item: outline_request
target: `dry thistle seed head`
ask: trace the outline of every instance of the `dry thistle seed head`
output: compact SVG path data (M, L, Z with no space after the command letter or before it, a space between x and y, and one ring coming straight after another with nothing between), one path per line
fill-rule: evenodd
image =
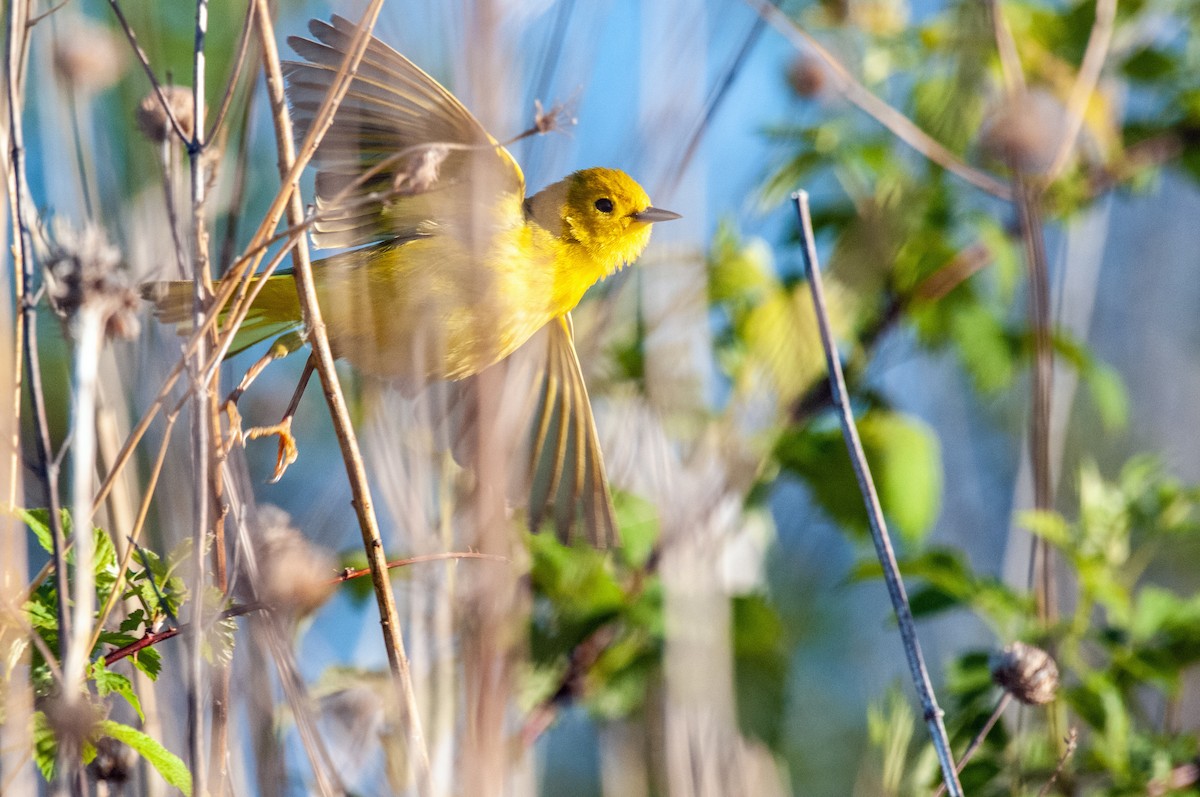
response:
M546 110L540 100L535 99L534 128L539 136L558 130L573 126L577 123L577 119L571 113L567 103L559 103Z
M66 750L68 756L78 756L84 744L94 741L98 724L105 716L102 707L96 704L87 696L81 695L70 701L58 694L43 700L40 706L46 719L47 724L61 748Z
M1020 702L1031 705L1040 705L1052 702L1055 698L1059 683L1059 673L1056 663L1047 652L1037 647L1020 642L1014 642L991 657L990 665L993 681L1010 693Z
M137 313L140 303L139 295L126 271L121 268L121 251L108 241L105 230L89 221L81 230L56 219L45 265L47 274L47 292L51 306L61 317L71 320L86 306L102 313L105 337L128 339L136 336L141 328Z
M402 168L398 169L393 179L393 194L407 196L423 193L431 189L438 179L441 167L450 152L446 145L432 144L422 147L404 159Z
M126 64L126 50L123 43L110 28L80 19L65 25L56 40L53 55L55 71L62 80L74 88L97 92L112 86L122 77Z
M279 612L295 618L306 616L321 606L333 592L336 586L332 579L336 573L336 563L330 554L312 543L298 530L292 526L290 516L280 508L264 504L258 511L259 539L259 580L255 587L258 599Z
M813 98L819 96L828 85L828 76L824 64L818 59L806 54L801 54L793 60L788 69L787 75L788 83L796 95L803 98Z
M987 156L1007 163L1019 172L1026 174L1041 174L1051 166L1065 125L1065 108L1055 96L1041 89L1033 89L1003 99L989 111L981 129L979 140L980 149Z
M169 118L156 92L151 91L139 104L136 114L136 122L142 133L152 142L160 143L174 139L175 134ZM190 139L193 134L193 120L194 102L191 88L178 86L163 87L163 93L185 136Z

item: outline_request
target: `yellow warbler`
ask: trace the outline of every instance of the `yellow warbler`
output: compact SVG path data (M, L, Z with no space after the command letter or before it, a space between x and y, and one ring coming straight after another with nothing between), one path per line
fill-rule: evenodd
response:
M647 245L652 223L679 216L653 207L645 191L624 172L603 168L582 169L526 199L523 173L511 155L449 91L393 49L373 38L316 156L316 217L311 238L317 247L358 247L317 262L314 269L318 298L333 350L361 372L414 388L431 381L467 378L507 357L545 326L548 334L540 418L535 419L530 520L535 527L550 503L561 535L573 526L578 505L592 543L602 546L616 538L611 503L591 410L574 347L569 314L590 286L636 259ZM308 26L316 41L294 37L288 41L304 61L284 64L299 139L307 133L349 47L356 26L335 15L330 23L314 20ZM301 326L302 312L291 276L284 274L268 278L236 336L232 352ZM186 323L191 307L190 282L156 285L157 315L167 322Z

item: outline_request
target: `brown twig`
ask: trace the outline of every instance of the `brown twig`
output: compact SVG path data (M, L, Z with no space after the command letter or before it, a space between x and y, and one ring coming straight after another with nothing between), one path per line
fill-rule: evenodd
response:
M1071 728L1065 740L1065 749L1058 761L1056 768L1048 780L1038 792L1037 797L1046 797L1049 793L1049 791L1060 776L1067 762L1077 748L1077 732L1075 728Z
M417 789L422 796L432 793L429 759L393 591L387 572L382 541L360 451L338 377L317 298L306 241L301 239L293 253L294 276L316 365L345 464L372 577L390 669L404 701L404 720L409 752L415 762ZM288 197L287 210L289 224L297 225L305 218L298 191L296 165L310 157L332 121L332 112L349 88L352 76L366 49L383 0L372 0L356 30L349 47L297 158L292 139L292 128L283 91L282 73L266 0L257 0L257 19L280 160L282 193Z
M947 734L916 633L915 624L876 491L857 430L827 310L806 192L798 191L794 195L806 268L818 327L846 444L867 512L873 540L896 617L913 681L922 705L923 715L942 770L943 779L951 797L962 797L962 787L958 780Z
M95 649L107 620L124 590L126 577L131 559L141 535L165 460L170 441L170 436L182 405L182 401L167 417L167 423L163 433L163 439L143 493L136 520L130 534L130 543L126 547L119 565L117 577L106 602L98 616L88 648L89 651Z
M498 555L467 551L469 552L447 552L435 554L421 555L387 562L385 566L389 569L408 566L413 564L436 561L467 559L478 559L504 563L508 563L510 559ZM371 574L371 567L354 569L346 568L337 576L331 579L329 583L340 583Z
M156 77L145 53L141 47L117 0L109 0L109 4L117 18L135 55L147 77L164 113L169 121L174 132L183 144L191 144L189 137L175 115L171 105L166 97L161 84ZM198 129L202 128L202 118L196 117L193 125Z
M1029 439L1035 510L1050 510L1053 502L1053 476L1050 464L1050 432L1054 369L1051 330L1049 277L1044 238L1041 189L1025 176L1010 157L1014 198L1025 255L1029 301L1029 315L1034 341ZM989 5L997 48L1000 55L1005 92L1010 101L1026 89L1015 42L998 0L991 0ZM1047 540L1036 537L1030 559L1028 581L1035 594L1039 618L1047 624L1054 615L1052 550Z
M18 39L18 30L23 38L29 33L20 16L25 4L13 0L9 5L6 45L6 86L9 117L10 171L8 176L14 235L13 255L23 357L33 413L35 450L38 461L34 468L47 496L58 600L59 656L66 661L71 641L71 619L67 608L69 595L66 568L66 540L62 521L60 496L58 490L58 465L52 453L38 349L36 301L30 229L25 216L25 178L22 106L16 83L20 73L19 54L25 49Z
M983 726L972 739L955 766L956 773L960 773L980 746L1004 712L1012 698L1012 692L1004 691L995 708ZM941 797L945 790L945 783L941 783L934 793L932 797Z
M1083 124L1085 110L1096 88L1111 44L1117 7L1117 0L1097 0L1094 21L1077 77L1073 85L1066 104L1067 118L1065 130L1054 158L1043 179L1045 184L1051 183L1063 170L1071 154Z
M745 0L749 5L798 49L811 51L825 63L843 95L853 104L876 120L905 143L926 158L967 182L999 198L1010 200L1014 196L1009 187L994 177L969 165L897 110L875 95L859 81L815 38L768 0Z
M207 140L213 140L221 130L229 112L248 54L250 38L253 25L254 5L253 0L248 0L245 16L235 52L232 72L227 80L225 88L216 116L207 136Z

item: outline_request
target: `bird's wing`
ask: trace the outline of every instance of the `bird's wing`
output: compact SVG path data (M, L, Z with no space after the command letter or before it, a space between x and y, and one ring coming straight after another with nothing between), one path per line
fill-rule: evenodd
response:
M314 226L313 239L319 247L345 247L439 233L463 234L464 225L493 225L494 217L472 220L473 212L510 212L518 224L525 180L514 159L447 89L395 50L373 37L331 124L315 154L318 220ZM302 140L308 133L317 112L334 81L357 27L336 14L329 23L313 19L308 27L314 39L289 37L289 44L307 62L285 62L287 92L295 117L297 137Z
M533 419L530 476L529 524L536 531L551 510L559 538L568 540L580 520L590 542L599 548L617 544L618 536L614 510L594 417L573 340L573 327L568 314L547 324L547 362L544 370L541 398Z

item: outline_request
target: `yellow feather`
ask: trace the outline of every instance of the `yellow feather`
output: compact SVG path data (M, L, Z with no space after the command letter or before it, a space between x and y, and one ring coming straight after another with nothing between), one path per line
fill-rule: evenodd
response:
M568 314L593 284L635 260L647 246L652 223L676 216L652 207L646 192L625 172L603 168L582 169L526 199L523 174L513 158L448 91L393 49L374 39L316 155L318 219L312 235L316 246L357 247L313 264L318 298L334 353L363 373L413 386L471 376L509 356L542 327ZM566 484L572 502L579 500L606 517L588 521L594 541L602 543L615 534L594 425L568 326L562 320L552 339L566 346L551 351L547 365L552 404L560 411L559 459L547 501ZM315 40L293 39L291 44L306 61L286 63L289 96L297 122L297 135L303 138L337 71L354 26L335 16L330 23L310 22ZM289 275L271 276L240 330L237 350L303 321ZM161 320L187 323L179 307L190 309L190 283L167 283L149 287ZM559 529L569 510L558 501Z

